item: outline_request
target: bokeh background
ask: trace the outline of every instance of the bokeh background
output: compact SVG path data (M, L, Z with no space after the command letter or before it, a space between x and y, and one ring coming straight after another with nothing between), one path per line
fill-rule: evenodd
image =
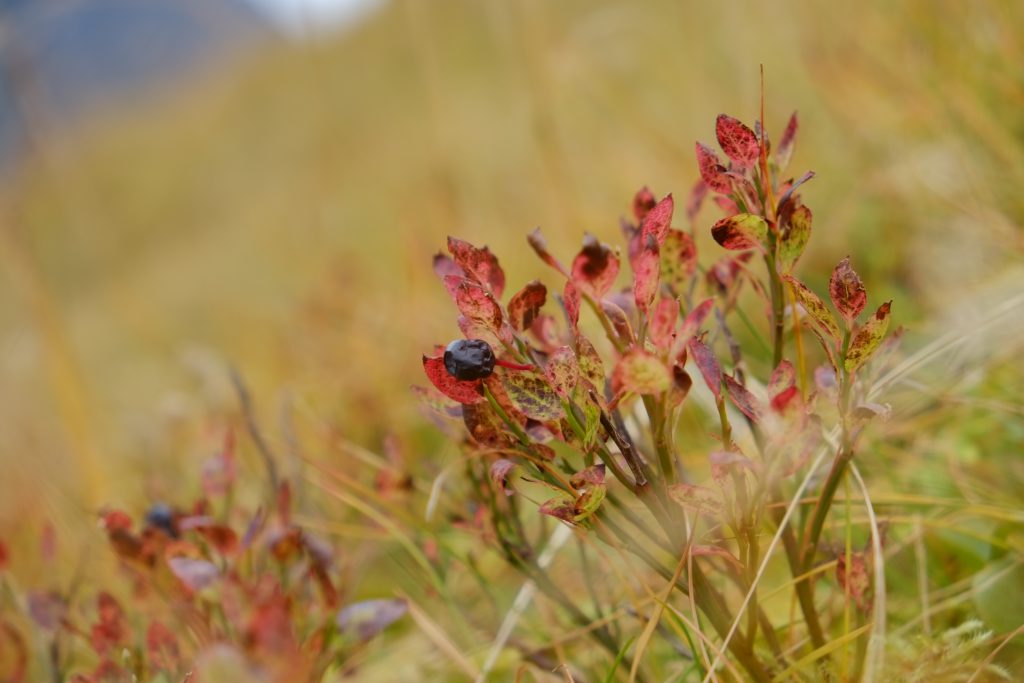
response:
M714 142L714 116L724 111L751 123L757 116L760 64L766 74L768 130L777 134L795 109L803 124L792 168L817 172L804 197L815 213L815 237L801 271L819 288L834 262L849 253L876 301L892 298L910 350L946 332L970 331L973 319L1024 290L1024 3L867 0L850 6L795 0L726 3L499 0L332 2L209 0L140 3L109 0L4 1L0 15L0 535L31 545L45 519L85 545L96 533L90 512L105 504L137 509L195 486L200 461L216 446L218 418L238 413L228 367L244 376L271 441L285 449L287 414L321 435L322 456L344 458L323 444L352 444L426 468L448 448L417 411L408 386L421 382L420 353L458 334L448 299L429 266L448 233L492 246L514 283L545 275L525 244L525 233L541 225L554 250L570 255L584 230L614 242L634 191L646 183L657 193L685 194L697 178L693 141ZM919 390L929 402L957 396L967 427L934 443L933 457L959 457L998 478L1024 437L1020 406L1019 334L986 334L959 349ZM242 475L260 476L255 455ZM891 467L914 468L894 453Z

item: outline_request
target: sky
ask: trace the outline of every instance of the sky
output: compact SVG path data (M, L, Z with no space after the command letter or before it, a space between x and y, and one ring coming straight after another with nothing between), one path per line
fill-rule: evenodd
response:
M289 34L297 36L302 36L334 30L359 19L376 8L384 4L385 0L247 0L263 10Z

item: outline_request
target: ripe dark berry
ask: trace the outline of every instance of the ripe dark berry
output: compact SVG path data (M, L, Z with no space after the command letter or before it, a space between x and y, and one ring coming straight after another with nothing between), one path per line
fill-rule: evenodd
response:
M468 340L460 339L449 344L444 353L443 361L447 372L457 380L468 381L486 378L492 374L495 364L495 357L489 344L483 340L475 339Z
M146 526L162 531L172 538L178 538L178 532L174 517L174 513L169 505L162 503L155 503L148 510L145 517L145 522Z

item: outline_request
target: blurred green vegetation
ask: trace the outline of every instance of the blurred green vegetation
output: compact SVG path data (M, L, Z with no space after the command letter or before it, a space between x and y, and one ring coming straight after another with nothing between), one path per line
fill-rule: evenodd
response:
M983 307L1022 291L1024 239L1024 4L1012 2L866 2L849 7L795 0L770 3L460 1L429 3L396 1L348 35L302 46L279 46L238 72L209 74L187 88L109 116L60 140L44 140L34 161L0 194L2 292L0 296L0 535L33 544L44 519L53 519L62 536L89 540L87 511L101 502L136 508L193 490L199 464L214 445L217 423L237 416L236 400L225 369L231 363L246 378L271 441L284 451L280 416L293 413L314 438L313 455L347 463L339 437L378 452L391 436L422 491L452 451L418 414L407 387L421 382L419 353L458 334L448 299L430 270L430 259L449 233L492 246L514 285L545 274L525 245L525 233L540 224L556 252L570 254L585 230L618 244L618 222L638 186L685 195L697 177L692 143L713 141L713 117L723 111L752 122L757 113L760 63L766 68L768 133L778 132L793 108L803 124L792 168L818 173L803 195L815 214L815 237L801 271L818 288L836 261L849 252L876 302L893 297L897 322L908 325L910 350L939 334L964 329ZM978 340L938 372L889 429L901 434L886 459L908 470L894 490L922 477L1019 502L1022 371L1011 361L1022 347L1019 334ZM372 538L360 542L367 575L374 555L398 552ZM100 493L89 494L84 464L92 457ZM701 246L706 262L718 249L706 234ZM260 465L251 451L246 473L258 478ZM941 432L919 433L943 414Z

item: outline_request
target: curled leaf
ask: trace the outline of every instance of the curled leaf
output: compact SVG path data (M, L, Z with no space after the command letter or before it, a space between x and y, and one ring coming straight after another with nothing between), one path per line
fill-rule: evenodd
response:
M527 330L533 323L546 301L547 289L540 281L534 280L526 285L511 298L507 307L510 325L517 331Z
M891 301L883 304L877 309L876 313L861 326L854 337L847 352L844 362L845 367L848 372L854 372L865 363L878 348L888 328L890 317Z
M726 156L739 168L747 168L753 166L758 160L760 153L760 147L758 139L753 131L737 119L724 114L717 116L716 125L716 136L721 147Z
M569 278L569 273L561 263L548 251L546 241L541 232L539 227L533 230L527 237L528 243L537 255L547 264L565 276Z
M455 263L462 269L466 277L482 285L496 297L501 298L505 285L505 275L496 258L487 247L478 248L468 242L449 236L447 246Z
M704 183L713 190L722 194L727 194L731 192L731 185L729 178L725 175L726 169L720 162L715 152L698 141L695 146L700 176Z
M618 274L620 266L619 259L611 248L601 243L589 233L584 239L583 247L574 260L572 266L572 281L581 291L596 299L600 300L612 286Z
M425 373L432 383L442 394L459 403L470 404L483 400L480 380L461 381L449 374L444 364L443 356L428 357L424 355L422 360Z
M835 268L830 280L829 291L832 302L836 309L846 321L849 328L865 306L867 299L866 291L860 278L851 266L849 257L845 257Z
M542 504L539 508L539 513L550 516L570 524L574 524L576 516L576 506L574 500L563 495L549 500Z
M738 214L718 220L712 228L712 236L720 245L729 250L740 251L757 248L763 249L768 235L768 226L762 217L752 214Z
M672 379L669 369L655 356L645 351L635 348L620 359L613 373L613 382L615 386L622 390L638 394L649 395L662 393L671 387Z
M516 466L513 461L506 459L499 459L492 464L490 470L490 475L491 479L501 492L508 496L514 495L514 490L509 485L509 475Z

